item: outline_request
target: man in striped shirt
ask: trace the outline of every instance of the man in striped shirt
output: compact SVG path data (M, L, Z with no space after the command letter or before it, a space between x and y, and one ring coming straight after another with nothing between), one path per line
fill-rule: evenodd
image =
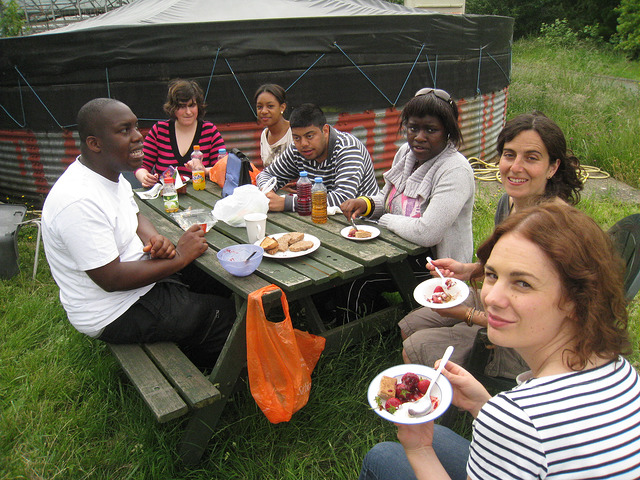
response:
M307 171L311 181L318 176L322 177L324 185L327 189L327 206L338 206L348 199L355 198L361 195L375 196L379 191L371 158L364 145L352 134L339 131L327 124L325 115L318 106L306 103L294 109L290 117L290 124L294 143L288 146L284 152L257 177L257 186L262 187L274 176L277 180L274 191L268 192L271 211L290 211L295 210L297 195L279 196L275 192L290 181L297 179L301 171Z

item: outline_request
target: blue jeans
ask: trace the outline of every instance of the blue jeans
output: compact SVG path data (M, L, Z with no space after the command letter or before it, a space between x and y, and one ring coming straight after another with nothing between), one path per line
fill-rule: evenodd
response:
M415 480L416 477L401 444L396 442L384 442L376 445L368 452L364 459L359 480ZM436 455L452 480L467 480L466 467L468 458L470 442L447 428L436 424L435 426L433 444Z

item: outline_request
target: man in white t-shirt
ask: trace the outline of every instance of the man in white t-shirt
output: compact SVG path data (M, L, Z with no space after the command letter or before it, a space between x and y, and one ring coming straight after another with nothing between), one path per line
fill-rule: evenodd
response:
M112 343L130 343L164 341L175 341L196 364L203 368L212 367L223 345L234 318L233 304L229 299L193 292L175 276L208 248L203 232L196 226L185 232L175 247L166 237L159 234L149 220L138 211L130 185L120 173L124 171L133 171L140 166L143 158L142 145L143 137L138 130L136 117L127 105L112 99L94 99L83 106L78 114L78 127L81 145L81 154L55 183L44 204L42 218L44 247L53 276L60 289L60 299L73 326L82 333Z

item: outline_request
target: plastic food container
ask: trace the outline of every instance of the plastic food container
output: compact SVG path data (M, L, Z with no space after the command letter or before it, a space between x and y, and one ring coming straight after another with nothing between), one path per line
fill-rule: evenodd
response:
M264 250L259 245L245 244L240 244L227 247L221 250L217 253L217 257L220 263L226 271L235 276L243 277L252 274L258 267L262 261ZM247 258L254 252L256 253L247 262Z
M209 231L213 225L217 224L217 219L213 216L211 212L203 209L194 209L190 210L186 210L173 213L172 216L184 231L188 230L192 225L197 224L202 226L204 225L205 232Z

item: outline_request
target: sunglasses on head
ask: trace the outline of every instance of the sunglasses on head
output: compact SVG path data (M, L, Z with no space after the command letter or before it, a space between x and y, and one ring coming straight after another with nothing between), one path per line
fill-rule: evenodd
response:
M415 96L426 95L431 93L440 99L450 103L452 101L450 95L445 91L441 89L427 88L423 88L416 92Z

